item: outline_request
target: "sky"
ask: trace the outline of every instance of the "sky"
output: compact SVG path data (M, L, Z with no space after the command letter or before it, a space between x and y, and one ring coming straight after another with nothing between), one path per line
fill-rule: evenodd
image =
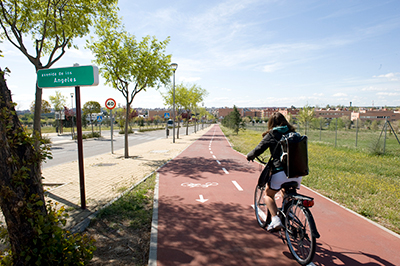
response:
M208 91L208 95L204 100L204 107L294 107L313 106L320 107L341 105L366 106L400 106L400 0L349 0L345 1L329 0L205 0L201 1L189 0L166 1L162 0L120 0L118 4L124 27L140 41L146 35L154 36L160 41L170 37L166 52L172 55L172 62L177 63L176 84L197 85ZM6 80L19 110L28 109L35 96L36 73L33 65L5 39L0 45L4 57L0 59L0 68L8 67L12 72ZM101 77L99 86L81 88L82 105L88 101L98 101L103 107L107 98L113 98L123 107L125 99L120 92L104 83ZM74 64L91 65L94 58L90 50L85 49L85 39L77 39L73 42L80 50L70 49L52 68L68 67ZM157 89L151 87L136 96L132 104L133 108L163 108L164 104L160 92L166 92L164 87ZM66 106L70 107L73 88L43 89L43 99L47 100L58 90L68 98Z

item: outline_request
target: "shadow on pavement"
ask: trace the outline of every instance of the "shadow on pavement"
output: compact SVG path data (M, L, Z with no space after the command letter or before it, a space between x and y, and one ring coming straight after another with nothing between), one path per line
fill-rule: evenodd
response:
M162 168L158 172L161 174L171 174L175 176L185 176L197 180L202 179L205 175L202 173L219 174L224 174L221 165L218 164L215 159L200 157L177 157ZM236 161L229 159L220 161L224 168L229 169L229 171L238 171L240 172L251 173L255 172L254 168L244 166Z
M322 265L327 266L343 265L362 266L373 266L380 265L391 266L395 266L395 265L378 256L354 250L348 250L340 252L333 249L340 250L342 249L339 247L330 247L330 249L325 249L327 248L322 247L322 244L317 242L316 254L314 258L314 264L318 266ZM356 257L355 256L361 258L357 260L353 258ZM369 261L364 263L359 261ZM328 245L325 242L324 245Z
M279 238L258 227L253 215L253 211L251 207L246 208L238 204L218 202L209 204L179 204L183 199L178 196L170 197L162 196L159 201L159 212L158 259L159 265L230 265L266 265L266 262L274 262L270 265L298 265L296 261L285 256L287 248Z
M61 203L65 205L76 209L80 209L80 206L77 205L69 201L54 194L50 192L45 192L45 196L46 196Z

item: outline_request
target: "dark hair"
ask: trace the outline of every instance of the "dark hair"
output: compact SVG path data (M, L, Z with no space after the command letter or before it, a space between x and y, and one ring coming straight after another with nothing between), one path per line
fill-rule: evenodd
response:
M274 112L269 118L267 125L267 131L262 134L263 137L267 134L275 127L282 126L286 126L289 128L289 132L295 132L295 128L287 121L284 115L283 115L279 112Z

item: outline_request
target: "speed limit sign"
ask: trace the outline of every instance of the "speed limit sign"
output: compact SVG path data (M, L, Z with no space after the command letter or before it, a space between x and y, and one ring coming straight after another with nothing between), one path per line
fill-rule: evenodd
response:
M107 99L105 103L107 109L108 108L110 110L114 109L116 106L116 101L114 99L110 98L108 99Z

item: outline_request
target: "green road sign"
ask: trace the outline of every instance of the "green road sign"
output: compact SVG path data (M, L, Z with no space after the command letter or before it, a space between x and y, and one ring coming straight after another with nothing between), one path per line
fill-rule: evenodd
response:
M39 88L51 88L64 87L87 86L97 86L99 83L99 75L98 66L88 65L86 66L80 66L60 68L48 69L41 69L37 71L37 82Z

